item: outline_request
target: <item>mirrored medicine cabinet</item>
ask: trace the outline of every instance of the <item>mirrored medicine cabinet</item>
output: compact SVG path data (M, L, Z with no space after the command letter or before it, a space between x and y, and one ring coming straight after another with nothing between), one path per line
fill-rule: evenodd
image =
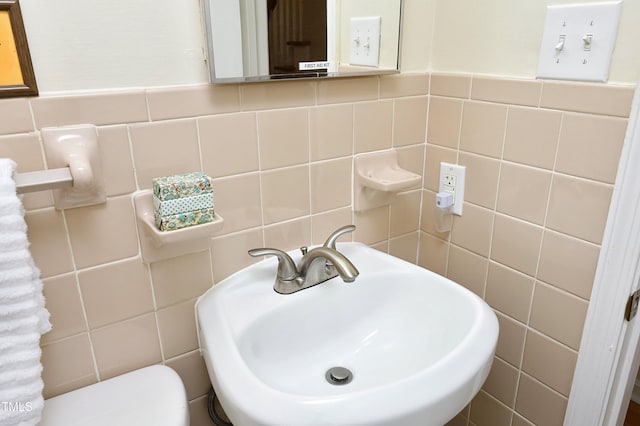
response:
M402 0L204 0L204 11L207 30L208 62L211 82L215 84L226 83L276 81L287 79L325 77L342 77L398 73L402 14Z

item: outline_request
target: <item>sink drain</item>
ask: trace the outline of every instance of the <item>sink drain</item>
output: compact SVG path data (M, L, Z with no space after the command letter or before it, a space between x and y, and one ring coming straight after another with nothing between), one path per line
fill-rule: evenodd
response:
M351 382L353 378L353 374L347 368L341 367L335 367L328 369L325 375L326 380L331 384L336 385L343 385L347 384Z

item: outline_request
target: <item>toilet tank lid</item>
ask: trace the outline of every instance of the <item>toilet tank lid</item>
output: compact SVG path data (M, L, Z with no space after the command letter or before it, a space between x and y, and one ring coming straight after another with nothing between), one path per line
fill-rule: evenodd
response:
M103 426L117 425L122 426L149 424L160 426L188 426L188 403L183 383L177 373L171 368L159 364L137 370L45 400L40 426L78 426L82 425Z

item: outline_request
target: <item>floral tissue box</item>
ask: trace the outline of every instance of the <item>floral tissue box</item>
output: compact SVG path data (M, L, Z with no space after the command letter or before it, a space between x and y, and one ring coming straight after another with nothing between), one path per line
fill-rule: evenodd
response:
M152 183L154 196L160 201L164 201L200 195L213 192L211 178L202 172L192 172L168 176L153 178Z
M164 217L156 216L156 226L162 231L169 231L184 228L190 226L208 223L213 221L214 217L214 211L212 207L208 209L205 209L185 212Z
M214 204L211 178L202 172L195 172L162 177L153 179L153 198L155 222L159 230L166 231L180 229L186 227L211 222L214 218Z

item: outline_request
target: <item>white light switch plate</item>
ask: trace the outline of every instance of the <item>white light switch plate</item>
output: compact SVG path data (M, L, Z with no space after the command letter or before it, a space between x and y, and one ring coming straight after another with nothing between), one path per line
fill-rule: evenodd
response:
M379 64L381 25L381 17L377 16L375 17L365 17L351 18L350 33L350 64L355 65L370 66L377 67Z
M607 81L611 58L615 43L622 2L618 1L609 2L553 5L548 6L537 74L538 78L593 81Z

